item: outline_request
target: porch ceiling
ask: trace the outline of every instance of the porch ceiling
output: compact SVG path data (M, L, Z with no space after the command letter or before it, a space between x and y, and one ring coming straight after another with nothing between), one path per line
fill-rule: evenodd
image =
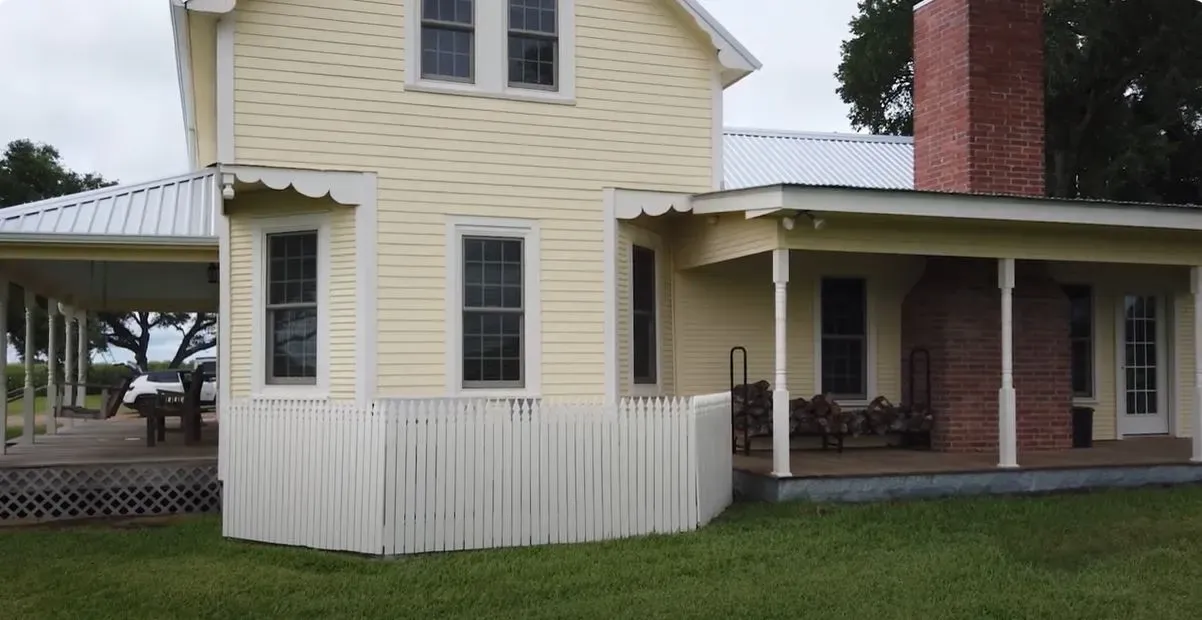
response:
M209 262L159 262L7 259L0 262L0 275L41 296L49 297L92 311L137 311L214 312L218 310L219 286L208 281ZM16 305L21 300L11 300Z

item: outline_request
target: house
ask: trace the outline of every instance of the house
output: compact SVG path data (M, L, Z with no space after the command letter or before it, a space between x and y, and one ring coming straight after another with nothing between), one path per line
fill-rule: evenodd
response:
M770 380L775 396L772 473L789 477L788 398L826 393L848 407L882 396L904 403L911 350L927 350L935 451L997 453L1000 468L1017 467L1026 454L1069 447L1073 403L1092 406L1097 440L1149 434L1189 437L1202 416L1202 212L1192 207L1044 199L1041 1L928 0L916 6L916 136L910 139L723 130L722 91L758 69L759 61L694 0L171 0L189 152L195 173L162 184L191 183L210 188L158 201L181 213L217 212L221 409L251 398L278 404L438 397L530 399L692 396L729 390L731 347L746 347L751 376ZM26 207L30 213L101 202L129 187ZM1194 433L1193 459L1202 461L1202 434Z

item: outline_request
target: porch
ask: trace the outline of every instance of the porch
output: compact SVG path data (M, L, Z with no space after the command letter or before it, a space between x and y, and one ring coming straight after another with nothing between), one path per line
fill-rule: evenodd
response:
M954 453L917 450L848 447L842 454L832 450L804 449L790 451L790 477L774 476L771 446L754 444L749 456L740 452L733 457L735 495L759 501L789 501L800 500L840 502L927 498L956 495L1032 493L1074 491L1103 488L1202 483L1202 466L1190 462L1191 444L1190 439L1169 437L1147 437L1098 442L1089 448L1035 451L1020 454L1018 468L997 468L996 455L988 453Z

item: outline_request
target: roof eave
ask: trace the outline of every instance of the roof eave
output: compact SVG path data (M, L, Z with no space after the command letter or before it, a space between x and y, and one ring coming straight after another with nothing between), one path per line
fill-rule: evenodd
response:
M761 68L763 64L710 13L696 0L675 0L678 6L693 19L699 28L708 35L717 51L718 61L722 68L723 87L728 87Z
M158 246L218 247L218 236L207 237L162 235L101 235L45 233L0 233L0 243L11 244L21 244L35 242L41 244L108 246L118 245L129 246Z
M171 0L170 8L179 93L182 111L189 169L197 168L199 159L191 60L190 37L188 19L188 10L176 0Z

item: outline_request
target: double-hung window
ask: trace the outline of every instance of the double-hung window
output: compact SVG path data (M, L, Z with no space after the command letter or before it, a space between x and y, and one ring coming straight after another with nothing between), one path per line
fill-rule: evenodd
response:
M837 398L859 400L868 398L868 366L867 289L866 281L861 278L824 278L821 282L820 298L821 330L820 340L821 378L820 390Z
M1071 382L1074 397L1087 399L1094 398L1093 330L1093 304L1092 291L1089 286L1071 285L1064 287L1064 291L1070 302L1069 328L1071 353Z
M316 383L318 362L318 230L266 234L267 257L266 326L267 347L265 380L267 384L312 385Z
M633 244L631 251L631 293L633 382L637 385L656 385L658 381L658 361L657 357L658 339L657 314L657 276L656 253L653 249Z
M472 82L474 78L475 52L475 0L421 0L420 36L421 46L421 76L425 79Z
M559 39L558 34L558 0L508 0L508 37L507 41L508 80L509 86L554 90L557 84Z
M509 98L530 101L569 103L574 102L575 80L575 0L403 0L407 17L405 39L406 51L405 90Z
M456 218L448 227L448 341L448 382L453 393L507 396L536 396L539 389L541 347L537 224L520 220L502 220L491 218Z

